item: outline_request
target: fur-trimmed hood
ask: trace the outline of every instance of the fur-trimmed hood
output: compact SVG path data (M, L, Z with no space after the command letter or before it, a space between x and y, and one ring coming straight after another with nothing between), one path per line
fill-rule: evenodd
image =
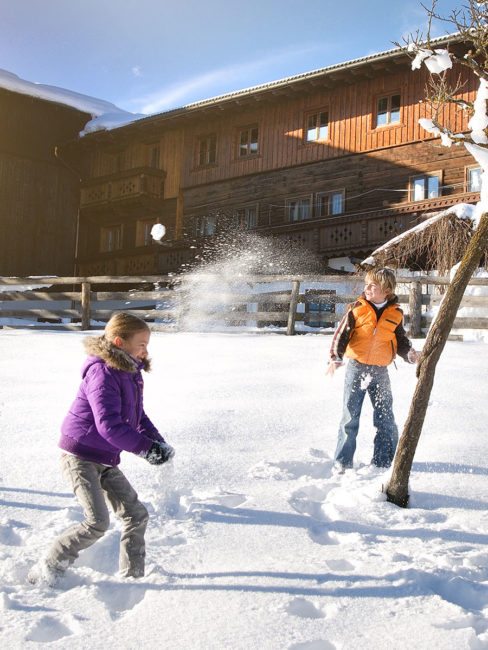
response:
M107 340L104 335L100 336L87 337L83 342L87 354L93 356L98 357L104 361L109 367L126 372L134 373L141 369L147 372L151 370L151 361L147 358L141 361L136 360L123 350Z

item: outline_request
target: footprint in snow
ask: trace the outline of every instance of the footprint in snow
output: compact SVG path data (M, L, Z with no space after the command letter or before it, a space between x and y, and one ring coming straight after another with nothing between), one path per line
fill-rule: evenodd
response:
M295 480L304 477L315 479L324 479L332 477L333 462L329 461L322 462L318 461L293 461L271 462L263 461L255 466L249 471L252 478L265 479L272 478L276 480Z
M224 491L201 493L189 490L174 490L167 496L166 505L166 515L173 519L177 519L181 520L188 519L193 514L205 509L205 506L212 505L220 505L230 508L235 508L247 501L248 497L243 494Z
M488 606L488 585L466 579L460 576L456 576L444 581L439 581L434 591L445 600L461 607L464 609L478 611L482 610Z
M246 495L229 492L220 492L203 494L194 493L183 499L183 503L189 513L198 510L205 509L205 506L210 505L219 505L230 508L235 508L243 504L247 499Z
M79 630L73 629L72 625L68 625L61 620L53 616L48 615L44 615L35 623L26 636L26 641L29 641L39 643L46 643L55 642L65 637L75 634Z
M310 486L305 486L294 492L292 494L289 500L289 503L294 510L301 514L305 514L317 520L323 521L328 519L325 515L322 509L322 506L327 497L328 493L333 486L326 488L312 485Z
M314 640L291 645L288 650L335 650L336 646L330 642L326 640Z
M26 524L9 519L5 519L0 522L0 544L8 546L19 546L24 543L21 534L18 533L22 528L26 528Z
M325 614L320 607L315 606L311 601L301 597L296 597L287 604L286 611L290 614L302 618L309 618L311 619L324 618Z
M132 584L116 583L112 581L96 585L96 598L105 605L112 619L115 620L129 610L131 610L139 604L144 598L146 594L146 586L139 584Z
M330 559L325 562L331 570L335 571L344 572L353 571L355 568L355 566L347 560L341 559L333 560L335 559Z

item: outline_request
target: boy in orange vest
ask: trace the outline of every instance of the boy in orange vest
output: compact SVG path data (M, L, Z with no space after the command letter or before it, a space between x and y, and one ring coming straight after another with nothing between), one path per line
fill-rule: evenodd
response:
M390 380L387 367L394 359L397 353L409 363L416 363L419 357L406 335L403 325L403 313L399 307L395 293L396 277L390 268L369 271L365 278L364 292L350 307L340 322L333 337L327 374L333 375L337 367L343 365L343 355L349 358L345 378L343 416L340 424L335 459L341 471L352 468L362 406L367 391L373 406L373 421L376 431L372 464L386 468L391 465L398 441L398 431L392 408L393 403Z

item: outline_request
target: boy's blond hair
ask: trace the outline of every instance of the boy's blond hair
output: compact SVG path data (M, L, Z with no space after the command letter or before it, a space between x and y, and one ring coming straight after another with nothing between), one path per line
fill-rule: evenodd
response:
M110 319L106 324L104 333L105 337L108 341L112 342L117 336L124 340L129 340L135 333L142 331L150 331L150 329L145 321L134 315L123 312L119 312L112 315Z
M373 269L367 272L365 279L365 283L371 282L379 285L382 290L386 295L390 295L394 294L396 283L396 279L394 271L388 268L382 268L380 269Z

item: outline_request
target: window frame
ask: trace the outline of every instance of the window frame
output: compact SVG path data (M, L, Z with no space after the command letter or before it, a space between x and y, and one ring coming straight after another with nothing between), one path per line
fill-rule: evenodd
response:
M161 169L161 147L159 142L155 142L148 145L148 155L147 159L148 167L152 169Z
M303 137L303 143L307 145L310 144L322 143L330 141L330 110L328 106L325 106L312 111L308 111L304 116ZM326 133L324 137L320 137L320 117L323 113L327 115ZM310 130L309 121L311 117L316 117L315 124L315 129L317 137L313 138L308 137Z
M292 197L285 199L285 214L287 223L299 223L304 221L308 221L313 218L313 195L299 195L301 196ZM308 216L303 217L294 219L291 218L291 214L292 204L302 202L308 202ZM300 206L298 209L299 213L301 210ZM294 211L297 208L293 208Z
M203 135L197 136L196 155L196 166L200 168L212 166L217 164L217 133L208 133ZM210 160L210 154L213 152L214 159ZM205 160L202 163L202 153L204 153ZM204 150L201 149L204 142L206 146ZM209 145L213 139L213 147Z
M258 122L237 128L237 147L236 152L237 156L237 160L247 160L256 157L260 155L260 129ZM255 141L252 140L252 133L254 130L258 133ZM242 140L243 133L247 133L247 142L243 143ZM255 152L249 149L254 143L256 146ZM247 153L242 153L242 148L243 146L247 147Z
M192 218L192 231L195 237L200 238L212 236L216 234L218 223L217 214L208 214L206 215L194 215ZM213 227L212 232L209 232L208 226L213 222Z
M100 241L99 248L101 253L111 253L123 250L124 238L124 227L122 223L113 223L115 224L102 225L100 228ZM118 230L118 236L117 245L111 246L109 244L109 236L111 232Z
M252 230L258 227L259 210L259 206L256 202L252 204L242 205L234 209L233 214L233 219L236 227L240 228L244 230ZM254 210L254 223L250 225L249 212L250 210ZM243 212L245 214L240 215L239 212Z
M324 313L336 314L336 304L333 299L337 294L337 290L333 289L305 289L305 308L304 323L309 327L319 328L320 327L324 327L320 317ZM324 297L324 293L330 296L331 300L327 301ZM314 300L317 295L322 296Z
M481 180L482 168L478 165L473 165L465 167L465 193L479 193L481 189ZM480 174L480 184L479 189L472 189L470 186L470 173L476 170L479 170Z
M418 174L414 175L409 178L409 201L412 203L416 203L422 201L426 201L431 200L442 197L442 170L434 172L429 172L422 174ZM423 198L415 198L415 179L423 179L427 181L426 185L424 181L424 194ZM431 178L436 178L438 182L438 192L436 196L430 197L429 194L428 180Z
M330 190L318 192L315 194L314 211L314 216L318 218L322 218L331 217L342 215L345 213L345 204L346 198L345 193L345 189L338 189L336 190ZM341 194L341 206L342 208L340 212L334 212L330 209L332 204L332 195L338 195ZM320 208L321 204L320 199L323 197L329 197L328 206L328 211L325 215Z
M135 244L137 248L150 246L154 242L150 233L152 228L156 223L156 219L152 218L152 219L138 219L136 223L136 239ZM149 230L146 228L149 227Z
M375 124L373 128L377 129L388 128L401 125L402 119L402 95L400 91L393 91L395 92L384 93L376 96L374 115ZM386 122L381 124L379 122L379 114L380 116L379 105L380 101L386 99L387 99ZM399 97L398 114L398 120L392 121L391 117L392 111L392 98L397 96Z

